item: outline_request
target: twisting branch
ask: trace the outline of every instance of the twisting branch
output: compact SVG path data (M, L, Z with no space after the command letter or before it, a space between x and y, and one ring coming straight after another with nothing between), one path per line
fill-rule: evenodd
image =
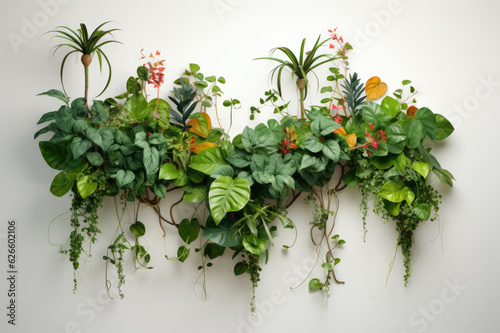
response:
M347 184L343 183L345 184L341 186L343 179L343 178L345 175L345 165L339 163L338 166L342 167L341 168L341 174L338 181L336 186L335 187L335 192L339 192L347 188Z
M303 192L299 190L296 194L294 190L292 196L293 196L292 200L285 206L285 209L289 208L300 196L302 193Z
M185 193L183 193L182 197L170 207L170 215L172 222L176 224L177 225L173 216L173 209L176 205L180 204L183 200Z

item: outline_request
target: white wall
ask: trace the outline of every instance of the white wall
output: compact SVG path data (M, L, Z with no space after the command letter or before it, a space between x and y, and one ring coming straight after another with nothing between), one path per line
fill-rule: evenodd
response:
M7 279L0 278L1 332L133 332L137 331L208 332L493 332L499 330L500 269L498 263L500 223L496 209L498 202L498 133L500 93L500 47L498 43L500 5L495 0L413 1L365 0L361 1L317 0L306 1L222 0L146 1L4 0L0 3L2 120L0 134L1 141L0 259L2 276L7 271L5 234L9 217L18 219L18 314L16 327L6 324ZM366 244L362 239L361 215L358 208L360 197L356 191L341 193L341 207L336 229L348 243L339 252L338 276L347 284L333 287L327 310L319 293L309 294L306 284L293 292L289 290L315 251L307 236L310 209L298 203L289 213L299 226L300 237L296 246L286 254L279 248L294 237L291 232L281 231L268 265L264 267L257 295L262 315L249 319L250 285L246 276L233 277L231 256L218 259L207 275L208 301L201 301L194 290L198 261L195 255L183 264L163 260L164 246L154 215L146 210L140 219L147 222L155 270L129 271L124 300L103 298L104 268L101 258L116 224L110 199L102 210L104 234L93 250L94 257L84 265L79 292L72 294L72 269L69 262L46 240L51 220L69 209L70 197L54 198L48 190L55 173L44 162L32 137L40 115L57 107L55 100L34 95L52 88L60 89L58 70L62 54L51 55L56 41L43 33L60 25L75 27L83 21L91 28L108 19L124 31L115 34L124 45L112 45L106 50L113 63L114 78L106 97L122 92L126 78L135 73L141 48L161 51L166 60L168 83L161 93L165 98L172 82L191 61L200 64L204 73L226 76L226 96L240 98L244 107L238 111L233 136L249 124L249 109L270 86L268 74L272 64L251 59L267 55L272 47L284 45L296 49L304 36L312 40L334 27L357 48L351 55L351 68L365 79L378 74L394 91L403 79L411 79L418 90L419 104L447 116L456 126L455 134L434 149L442 165L452 171L458 181L452 190L437 185L444 198L439 222L422 224L415 233L414 272L407 288L402 287L404 270L399 252L386 287L385 280L397 236L392 223L383 223L371 213ZM69 93L76 97L82 89L80 67L76 60L67 63ZM50 231L53 242L62 241L69 231L65 225L56 221ZM175 230L170 229L165 247L172 256L178 243ZM93 71L91 94L96 94L106 78ZM318 95L312 94L309 102L318 101Z

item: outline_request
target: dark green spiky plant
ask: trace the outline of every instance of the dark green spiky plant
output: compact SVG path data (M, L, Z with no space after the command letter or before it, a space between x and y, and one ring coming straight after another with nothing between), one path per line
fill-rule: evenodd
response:
M184 130L186 130L188 125L187 124L189 117L195 109L197 105L197 101L195 100L197 92L194 88L181 79L181 88L174 88L173 91L175 97L169 95L169 99L177 106L177 110L169 109L172 121L175 125Z
M342 92L344 93L348 108L350 109L351 115L359 120L361 117L361 110L363 103L366 99L366 95L364 95L364 84L359 79L356 72L354 74L350 74L348 79L341 85L344 90Z
M312 72L314 74L313 70L321 65L338 59L332 55L326 54L315 56L320 47L324 45L331 37L320 42L321 35L318 38L310 51L305 52L305 45L306 39L304 38L301 44L299 56L298 58L288 47L278 47L271 50L271 55L276 51L280 51L284 53L288 59L284 60L273 57L262 57L256 59L265 59L279 62L280 64L271 71L271 77L273 78L277 70L277 86L279 95L282 96L281 87L281 76L284 68L288 68L292 71L292 76L297 78L296 83L300 96L299 100L301 112L301 118L305 117L304 101L307 96L308 86L308 74Z
M85 81L85 87L84 96L87 102L86 106L88 106L89 71L89 67L92 61L92 57L94 53L97 54L99 62L100 70L102 70L103 57L107 64L109 69L108 79L104 88L98 96L99 96L108 88L112 75L112 71L110 62L107 56L102 50L103 46L110 43L122 43L113 39L111 40L102 41L102 39L108 35L114 38L112 33L121 29L99 30L110 21L101 24L89 35L86 25L82 23L80 25L80 29L73 30L65 26L58 26L59 30L48 31L56 34L55 37L67 40L69 42L64 42L55 46L54 54L60 47L67 46L72 50L65 55L62 61L60 71L60 77L62 86L65 93L67 95L64 85L63 79L64 67L69 56L74 53L82 53L81 60L84 67Z

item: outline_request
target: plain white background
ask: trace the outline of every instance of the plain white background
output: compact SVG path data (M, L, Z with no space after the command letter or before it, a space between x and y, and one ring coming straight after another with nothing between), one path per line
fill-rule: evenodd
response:
M6 231L8 218L18 219L18 269L17 326L7 325L7 280L0 278L1 332L133 332L137 331L276 332L495 332L499 330L500 269L498 262L500 228L498 214L498 135L500 92L500 47L498 43L500 5L494 0L396 1L339 1L187 0L183 1L3 0L0 5L2 119L1 124L0 276L6 276ZM268 74L273 64L252 59L266 55L273 46L288 46L296 51L303 37L312 40L334 28L357 48L351 54L350 65L364 80L377 74L388 84L390 92L398 88L402 79L411 79L418 92L418 105L446 115L457 128L451 137L433 148L442 166L452 171L457 180L452 190L435 183L444 198L439 221L423 223L414 234L414 271L407 288L403 287L404 268L398 251L393 272L385 283L397 236L392 223L385 223L370 213L366 242L364 243L358 191L345 191L340 194L341 205L336 230L348 242L337 254L342 260L336 273L347 284L333 287L327 308L321 293L309 293L306 284L293 291L314 258L314 247L307 236L311 209L299 202L288 212L298 226L299 236L296 246L286 253L279 248L293 240L293 232L281 230L257 292L259 316L249 317L250 284L246 276L234 277L230 254L218 259L207 273L208 301L201 301L197 268L200 258L193 256L183 264L164 260L165 251L174 257L179 241L172 228L164 243L155 216L145 210L141 217L148 227L147 239L151 250L154 269L135 271L129 263L125 299L108 299L104 291L104 265L101 258L116 226L113 202L107 199L101 212L103 233L98 244L92 248L93 257L83 265L79 290L72 294L72 269L66 257L58 254L58 248L48 242L63 242L69 231L65 218L51 221L69 209L70 197L56 198L49 193L49 185L56 173L45 164L33 139L39 116L58 107L57 101L35 94L54 88L60 89L59 66L63 53L51 54L56 41L43 34L61 24L76 28L81 21L91 29L108 20L123 30L115 35L124 45L110 45L106 49L115 73L106 97L123 92L126 79L141 65L139 50L160 51L166 60L166 83L160 94L166 99L172 83L192 61L200 65L203 73L226 77L225 96L241 99L243 107L235 113L233 136L247 126L256 126L248 120L249 109L271 85ZM68 92L73 98L83 94L83 73L76 57L67 63ZM96 96L106 77L98 74L97 64L92 64L91 95ZM284 96L293 101L291 108L296 111L296 93L290 89ZM307 103L317 103L321 97L313 91ZM183 206L176 214L189 213L190 206ZM222 115L223 126L228 126L228 113ZM260 115L259 122L268 119L269 113Z

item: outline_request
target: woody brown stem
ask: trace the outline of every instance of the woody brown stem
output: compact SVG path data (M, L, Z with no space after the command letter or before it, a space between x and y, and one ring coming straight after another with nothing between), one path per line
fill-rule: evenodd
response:
M305 92L305 79L301 78L303 79L297 79L296 83L299 90L300 97L299 98L300 106L301 118L305 118L305 110L304 106Z
M81 61L84 67L85 81L85 88L84 95L86 102L86 106L88 109L88 99L89 79L89 67L92 61L92 59L91 55L87 54L83 54L81 58Z

